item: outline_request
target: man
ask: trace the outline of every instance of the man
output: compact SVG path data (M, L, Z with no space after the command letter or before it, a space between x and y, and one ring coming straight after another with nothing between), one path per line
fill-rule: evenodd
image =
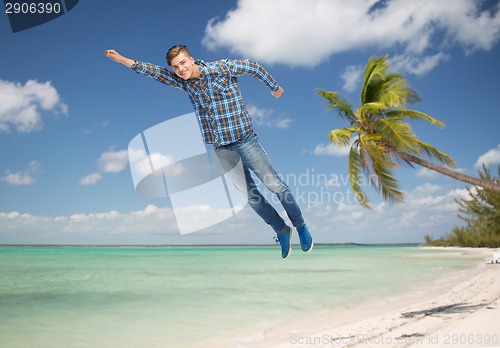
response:
M306 253L313 249L313 241L299 208L289 188L277 174L252 128L252 122L243 102L237 78L244 73L254 76L271 89L271 94L278 99L284 91L272 76L258 63L247 60L221 60L210 63L194 59L184 45L178 45L169 49L166 56L167 64L173 69L173 73L166 68L148 63L136 61L121 55L113 49L104 51L107 57L130 68L137 73L147 76L165 84L187 92L200 124L203 139L206 144L213 144L218 157L224 165L224 153L228 151L239 154L245 175L245 189L234 185L247 196L249 204L262 219L272 227L281 246L283 260L291 254L291 229L258 190L250 172L253 171L257 176L279 199L293 225L297 229L302 249Z

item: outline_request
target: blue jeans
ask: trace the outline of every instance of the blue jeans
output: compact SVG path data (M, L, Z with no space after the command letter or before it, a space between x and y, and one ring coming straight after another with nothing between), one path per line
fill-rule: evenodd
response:
M264 185L276 195L286 212L294 227L299 228L303 227L305 224L301 211L296 202L289 188L278 175L272 166L269 157L261 145L256 134L252 130L236 142L226 145L220 146L215 148L215 152L223 167L227 170L235 166L234 159L235 157L241 160L245 177L243 182L233 179L233 183L240 192L248 197L248 203L258 215L278 233L284 230L286 224L283 219L269 202L264 197L258 189L250 171L254 172Z

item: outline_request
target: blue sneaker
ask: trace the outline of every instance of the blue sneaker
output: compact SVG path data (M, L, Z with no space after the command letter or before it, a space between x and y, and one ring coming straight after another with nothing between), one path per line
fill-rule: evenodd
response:
M292 231L290 227L286 225L286 228L284 232L278 233L275 237L276 243L279 243L281 247L282 254L282 258L285 259L291 254L292 245L291 244L291 237Z
M313 247L313 241L309 231L306 225L304 225L304 226L298 229L297 230L299 236L301 247L302 250L307 253L311 251Z

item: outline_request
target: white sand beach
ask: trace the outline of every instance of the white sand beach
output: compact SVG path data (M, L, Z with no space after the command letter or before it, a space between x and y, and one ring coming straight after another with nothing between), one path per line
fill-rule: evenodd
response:
M493 256L493 249L454 248L455 252L469 256L474 255L485 260L475 268L456 274L432 285L427 289L420 289L412 293L403 294L399 297L364 305L338 313L333 313L321 318L295 318L285 325L269 328L259 335L234 338L227 342L219 342L216 347L276 347L280 348L293 347L500 347L500 264L486 264Z

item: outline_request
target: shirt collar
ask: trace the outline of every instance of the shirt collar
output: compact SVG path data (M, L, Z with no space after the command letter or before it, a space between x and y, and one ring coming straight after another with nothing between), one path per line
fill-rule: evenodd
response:
M198 65L200 72L201 73L200 78L204 78L203 77L205 74L207 65L205 61L201 60L197 60L196 59L195 64Z

